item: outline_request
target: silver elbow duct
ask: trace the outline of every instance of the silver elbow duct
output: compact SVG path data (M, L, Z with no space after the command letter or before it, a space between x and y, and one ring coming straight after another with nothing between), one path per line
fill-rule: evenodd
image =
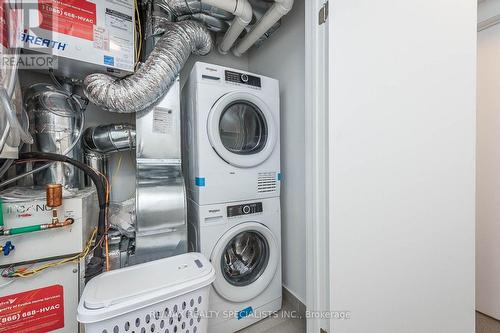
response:
M156 104L166 93L174 82L176 77L191 54L204 55L208 54L213 46L212 36L204 25L195 21L184 21L175 23L164 23L165 33L158 41L145 63L131 76L118 80L114 77L104 74L91 74L84 79L84 93L92 103L99 105L112 112L127 113L134 113L148 108Z
M219 19L204 13L196 13L198 14L193 14L177 17L177 21L191 20L195 20L199 22L204 24L209 30L217 33L220 32L225 32L229 29L230 25L227 21Z
M121 151L134 149L136 145L136 131L134 126L127 124L110 124L87 128L84 134L84 142L87 149L93 152L104 154Z
M164 10L168 15L171 21L175 21L175 18L187 15L191 15L203 13L212 17L216 19L228 21L233 19L235 17L232 13L211 5L204 3L199 0L155 0L153 4Z

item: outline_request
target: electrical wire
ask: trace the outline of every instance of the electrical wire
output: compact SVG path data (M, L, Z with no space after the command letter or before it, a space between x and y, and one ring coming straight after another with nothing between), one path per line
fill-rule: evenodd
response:
M104 239L105 258L105 262L106 266L105 267L106 271L110 271L109 246L109 242L108 233L110 228L108 216L109 216L109 210L110 196L111 186L108 178L102 173L94 169L90 169L98 175L104 180L105 186L105 196L104 194L105 199L104 218L104 223L103 234L96 245L92 250L92 252L102 245ZM32 163L37 162L46 161L46 159L42 159L32 158L33 159L21 160L16 163Z
M15 161L18 163L30 163L35 159L49 161L66 162L82 170L89 176L96 188L99 205L99 212L97 234L99 237L103 237L107 231L107 216L109 204L109 194L102 177L102 174L99 174L93 169L87 165L81 162L63 155L50 153L34 152L20 153L20 160ZM102 260L103 258L102 248L96 247L93 253L93 256L87 265L86 274L86 282L102 272L103 264ZM106 186L109 190L109 185Z
M49 71L49 75L52 80L57 87L61 90L67 91L66 90L62 85L56 77L52 68L50 68Z
M8 281L8 282L1 285L0 284L0 289L6 287L15 282L15 280L12 280Z
M97 232L97 228L94 228L91 236L87 242L86 246L82 252L72 257L68 258L55 262L48 263L36 268L32 269L19 269L12 272L6 273L2 272L2 277L7 278L17 278L15 277L24 278L30 277L40 273L47 269L57 267L67 263L77 263L88 256L91 252L92 246L96 238Z
M109 246L109 239L108 234L110 226L109 223L109 209L110 197L111 185L108 178L98 170L93 170L98 174L104 179L106 186L106 202L107 204L105 210L105 229L104 236L102 237L101 238L100 243L102 243L102 239L104 237L105 249L105 270L108 271L110 270Z
M140 15L139 6L137 0L134 0L137 20L136 21L136 27L138 35L138 48L136 52L136 68L140 62L140 58L142 50L142 29Z

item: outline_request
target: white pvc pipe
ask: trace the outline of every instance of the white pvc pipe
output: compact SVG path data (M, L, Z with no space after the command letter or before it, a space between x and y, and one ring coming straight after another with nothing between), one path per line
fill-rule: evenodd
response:
M294 0L275 0L275 4L268 10L255 26L242 40L233 50L233 52L236 56L240 56L244 53L262 36L282 17L288 13L293 7Z
M229 51L234 44L236 40L245 28L252 20L253 12L252 8L248 0L202 0L202 2L224 10L233 13L235 17L218 48L220 53L225 54Z

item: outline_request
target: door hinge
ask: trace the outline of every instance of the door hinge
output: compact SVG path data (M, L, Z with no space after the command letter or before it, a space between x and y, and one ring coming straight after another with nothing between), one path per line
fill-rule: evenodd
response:
M329 1L326 1L321 8L319 12L319 25L321 25L327 21L329 14Z
M320 331L320 333L327 333L327 331L326 330L321 328Z

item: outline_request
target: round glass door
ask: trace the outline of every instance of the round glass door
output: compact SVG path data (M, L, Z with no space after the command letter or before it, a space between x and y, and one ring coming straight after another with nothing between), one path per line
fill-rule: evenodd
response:
M265 146L267 139L267 134L268 130L266 121L262 112L255 104L245 101L235 101L227 106L221 114L219 124L219 132L222 143L226 149L233 153L243 155L259 153Z
M230 229L219 239L212 252L210 259L216 271L216 278L213 284L214 288L219 295L225 299L234 302L242 302L247 301L261 294L273 280L280 261L280 252L277 239L268 227L258 222L245 222L237 225Z
M258 97L252 94L243 92L233 92L222 96L213 106L208 117L207 128L208 136L210 143L217 153L223 160L232 165L245 168L254 167L262 163L270 157L274 149L279 135L279 128L276 124L277 120L271 112L266 104Z
M266 269L269 257L269 246L267 240L260 233L253 231L244 231L232 238L224 250L222 256L221 265L222 273L227 282L235 286L246 286L251 284L257 280L262 274L265 269Z

